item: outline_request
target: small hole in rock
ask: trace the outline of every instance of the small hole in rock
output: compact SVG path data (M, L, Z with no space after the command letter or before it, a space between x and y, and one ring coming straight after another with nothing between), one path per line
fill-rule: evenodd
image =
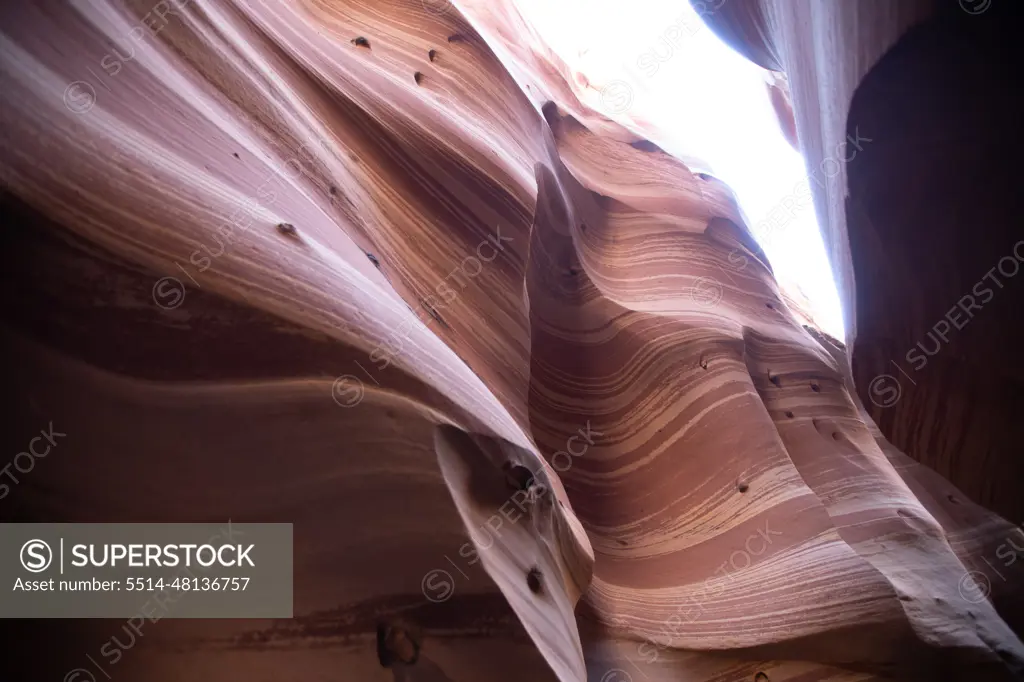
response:
M754 678L754 682L770 682L769 678L766 673L762 672L758 672Z
M786 417L791 419L794 418L794 413L791 411L786 411L785 414Z
M233 152L233 157L237 159L240 159L240 157L238 153L236 151L234 154Z
M710 179L710 176L705 173L701 172L696 175L701 179L706 181Z
M587 224L584 222L585 223L581 223L580 228L582 232L586 232L588 228Z
M704 357L700 357L699 364L702 369L707 370L708 366L708 362Z
M535 483L533 472L525 466L519 465L514 465L510 462L506 462L504 466L506 483L512 490L521 491L528 491Z
M279 232L284 235L289 236L294 236L297 232L295 226L289 223L278 223L276 227Z
M548 100L542 106L542 115L549 126L555 126L560 119L558 111L558 107L555 102Z
M811 383L810 386L813 392L820 392L820 386L816 383Z
M743 482L742 482L738 484L737 488L740 493L744 493L748 491L749 487L747 483Z
M414 75L414 80L418 85L421 84L424 78L423 74L420 72L415 72Z
M949 501L950 502L954 504L959 504L958 500L954 495L950 494L947 497Z
M376 649L379 662L382 667L389 668L393 662L393 658L387 646L387 640L388 626L382 623L377 625L376 636Z
M420 646L412 636L402 628L385 623L378 623L377 628L377 635L376 639L378 660L382 667L388 668L396 661L409 665L414 664L418 658Z
M370 252L366 252L366 256L375 267L380 268L380 263L376 256Z
M462 42L465 39L459 34L453 34L447 37L447 42L451 44L452 43Z
M437 321L440 325L446 329L450 329L450 327L440 315L434 307L427 303L421 300L421 302L433 320Z
M540 569L535 567L530 570L527 575L527 584L531 592L539 595L542 589L541 576Z
M333 186L332 184L329 188L329 194L332 196L336 196L338 192L337 187Z
M662 152L661 148L654 143L648 140L638 140L630 143L630 146L638 150L651 153Z
M370 49L370 44L368 40L364 37L360 36L352 39L351 43L359 47Z
M774 310L774 307L772 303L765 303L766 307L770 310Z
M429 61L434 62L436 57L436 50L432 49L431 48L428 52L428 57Z
M769 370L768 377L770 382L777 387L781 387L781 381L779 375L772 375Z

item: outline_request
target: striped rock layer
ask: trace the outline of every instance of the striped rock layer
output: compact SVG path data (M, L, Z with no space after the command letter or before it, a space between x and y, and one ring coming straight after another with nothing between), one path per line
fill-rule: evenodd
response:
M193 0L45 0L0 8L0 159L5 205L4 332L16 405L10 453L45 427L68 435L6 494L5 519L23 521L282 521L295 523L294 620L161 620L135 632L116 621L25 622L12 629L28 645L12 655L30 679L65 678L80 667L98 679L167 680L540 680L621 682L718 680L1012 679L1024 666L1024 647L1009 625L1020 617L1019 571L997 582L983 572L1015 528L888 443L860 405L843 345L804 327L788 307L727 186L689 168L583 104L576 80L509 2Z

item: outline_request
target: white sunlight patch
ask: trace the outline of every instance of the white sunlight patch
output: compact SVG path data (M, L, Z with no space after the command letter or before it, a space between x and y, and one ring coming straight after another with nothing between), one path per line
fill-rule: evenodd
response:
M646 122L656 130L655 140L664 150L684 158L696 157L708 164L705 169L731 186L753 232L767 254L781 286L797 299L802 299L822 330L839 339L845 339L839 299L817 222L803 157L785 140L768 93L766 72L724 44L702 21L687 0L515 0L523 14L568 65L587 79L595 93L586 101L613 118ZM708 12L728 0L706 0ZM816 173L817 182L825 182L821 172Z

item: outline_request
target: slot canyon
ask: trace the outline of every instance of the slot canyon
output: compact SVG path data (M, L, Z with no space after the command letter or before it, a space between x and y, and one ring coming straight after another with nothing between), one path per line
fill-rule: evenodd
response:
M4 218L3 331L10 394L0 515L4 523L293 523L293 618L4 619L4 679L76 682L342 682L346 681L773 682L1024 679L1024 394L1024 235L1015 198L1024 186L1019 4L1009 0L693 0L708 29L768 74L780 126L811 169L833 164L837 172L802 198L817 217L842 306L846 338L832 337L779 281L728 184L656 144L651 122L596 106L589 85L549 46L513 0L29 0L0 8L0 175Z

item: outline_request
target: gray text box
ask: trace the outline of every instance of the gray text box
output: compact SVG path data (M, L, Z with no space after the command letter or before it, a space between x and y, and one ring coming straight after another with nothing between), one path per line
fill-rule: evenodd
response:
M291 618L293 614L293 524L235 524L227 522L192 524L0 524L0 618L145 618L154 621L164 618Z

